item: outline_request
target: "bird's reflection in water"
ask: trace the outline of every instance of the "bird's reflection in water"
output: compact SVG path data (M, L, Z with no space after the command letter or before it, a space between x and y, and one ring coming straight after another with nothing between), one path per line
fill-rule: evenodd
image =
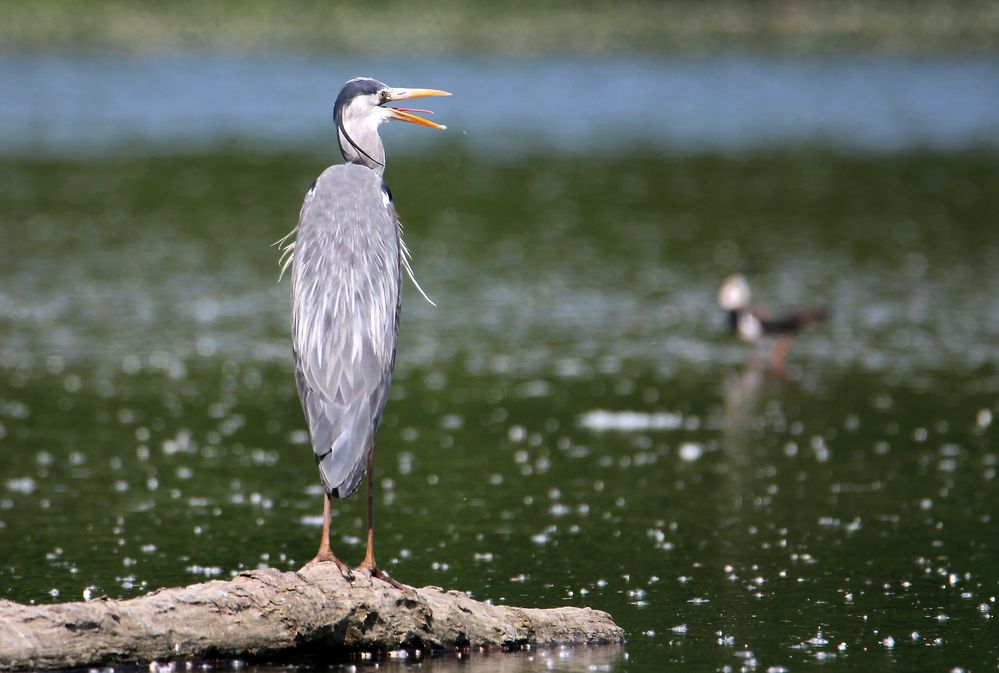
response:
M772 368L766 360L753 357L744 369L732 373L722 381L722 430L726 445L734 447L747 447L764 421L765 403L769 400L780 399L796 390L801 374L798 367L783 367L779 369Z

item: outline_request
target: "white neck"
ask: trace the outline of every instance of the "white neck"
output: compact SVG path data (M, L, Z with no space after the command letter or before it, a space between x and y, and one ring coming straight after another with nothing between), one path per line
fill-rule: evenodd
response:
M385 172L385 150L377 130L380 124L389 118L386 109L376 106L372 107L351 105L346 108L341 119L342 128L338 128L338 141L343 155L348 162L364 165L379 173Z

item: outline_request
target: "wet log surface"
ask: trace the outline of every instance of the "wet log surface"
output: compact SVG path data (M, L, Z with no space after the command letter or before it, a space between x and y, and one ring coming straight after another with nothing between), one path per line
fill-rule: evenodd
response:
M359 572L351 582L344 579L333 564L317 564L293 573L264 568L242 574L229 581L212 581L179 588L164 589L130 600L99 599L83 602L33 606L0 600L0 670L75 668L124 663L215 658L271 658L306 653L340 657L353 652L417 649L427 652L460 647L513 648L523 645L620 643L624 634L607 613L586 608L531 609L487 604L470 598L465 593L432 587L399 589Z

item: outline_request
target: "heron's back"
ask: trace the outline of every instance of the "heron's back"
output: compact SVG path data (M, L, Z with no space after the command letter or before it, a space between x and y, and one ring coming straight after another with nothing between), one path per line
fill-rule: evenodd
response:
M297 384L324 487L337 497L346 497L356 489L373 446L375 429L387 398L396 348L401 276L399 238L395 212L383 188L382 177L367 167L347 164L330 167L319 177L304 206L297 231L292 268L292 332Z

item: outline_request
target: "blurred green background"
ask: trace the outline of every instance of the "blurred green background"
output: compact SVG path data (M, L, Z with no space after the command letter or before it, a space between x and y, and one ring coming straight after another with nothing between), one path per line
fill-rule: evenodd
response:
M4 0L0 42L18 47L43 48L60 45L137 50L203 48L251 50L268 49L369 53L486 52L517 55L561 51L604 53L745 47L788 48L796 50L872 48L916 52L993 50L999 37L999 9L989 0L911 0L842 1L826 0L747 0L611 2L604 0L549 0L535 3L505 0L485 4L445 0L415 3L398 0L321 2L309 0L230 0L208 3L186 0L171 2L127 2L120 0L46 0L30 3Z
M421 284L439 305L432 308L407 284L393 391L379 434L378 485L379 559L402 582L468 590L477 598L522 606L586 605L609 611L629 634L625 647L473 659L483 670L750 671L991 670L998 654L999 546L996 541L999 289L999 9L987 2L412 3L144 2L0 2L0 518L0 598L34 603L131 596L262 566L296 569L316 551L322 497L291 373L288 280L278 282L276 241L293 227L306 187L327 165L340 161L331 130L331 103L344 80L363 73L397 86L433 86L456 94L428 105L450 130L383 127L392 187ZM724 277L747 273L757 301L768 308L825 304L831 318L798 338L782 373L749 366L752 348L728 334L715 295ZM363 557L363 497L353 497L335 508L333 550L353 564ZM433 671L467 666L447 657L422 663ZM403 670L412 662L382 661L382 668ZM286 663L251 662L255 671Z

